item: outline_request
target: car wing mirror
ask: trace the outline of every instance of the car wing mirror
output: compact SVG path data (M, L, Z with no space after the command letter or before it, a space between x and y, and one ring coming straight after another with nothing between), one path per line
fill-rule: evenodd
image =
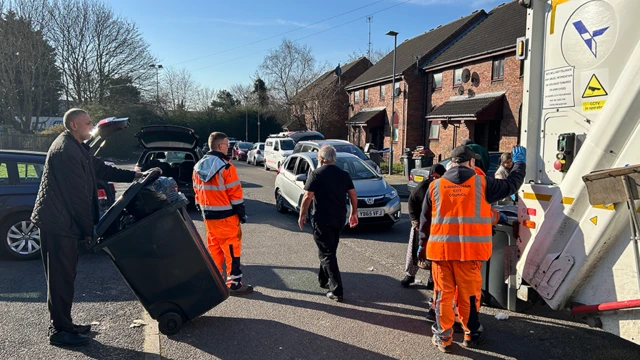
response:
M300 174L295 177L296 182L297 181L305 183L307 179L307 175L305 174Z

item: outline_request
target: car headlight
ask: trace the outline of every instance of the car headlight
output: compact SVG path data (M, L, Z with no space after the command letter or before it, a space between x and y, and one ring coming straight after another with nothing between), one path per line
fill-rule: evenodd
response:
M386 194L385 197L386 199L391 200L397 197L398 195L397 191L396 190L392 190L392 191Z

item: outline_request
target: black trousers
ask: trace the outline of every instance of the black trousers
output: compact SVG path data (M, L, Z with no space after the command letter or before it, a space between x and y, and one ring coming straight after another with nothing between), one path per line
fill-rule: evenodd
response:
M345 223L337 222L332 223L330 222L321 222L323 223L314 222L313 227L313 233L315 241L319 251L320 267L318 276L318 280L321 286L328 284L331 292L337 296L343 296L343 287L336 254L339 241L339 235Z
M51 321L50 330L59 331L68 331L73 332L74 330L71 314L72 303L74 295L74 283L76 276L76 270L79 252L78 247L78 239L74 237L69 237L49 234L41 231L41 249L47 285L47 303Z

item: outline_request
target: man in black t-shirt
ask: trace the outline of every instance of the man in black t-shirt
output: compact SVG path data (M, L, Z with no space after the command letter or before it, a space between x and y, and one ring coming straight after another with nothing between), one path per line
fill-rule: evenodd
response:
M318 161L321 166L312 172L307 179L299 217L299 227L303 231L307 213L312 200L314 204L314 209L312 225L314 238L319 250L320 266L318 277L320 287L328 288L327 297L340 303L343 299L343 288L336 255L340 233L345 223L346 215L346 193L350 196L351 212L349 218L349 223L352 228L358 225L357 210L357 198L353 183L348 173L334 165L336 158L336 149L329 145L323 145L318 152Z

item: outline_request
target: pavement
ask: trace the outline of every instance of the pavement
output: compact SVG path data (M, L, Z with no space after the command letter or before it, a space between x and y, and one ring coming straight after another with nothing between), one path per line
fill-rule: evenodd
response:
M105 253L83 253L80 258L73 315L78 322L99 322L92 334L93 340L87 347L73 350L56 348L48 345L46 337L47 319L45 282L40 261L20 262L0 257L0 359L7 359L369 359L471 358L476 359L536 359L597 358L638 359L640 347L615 336L574 321L565 313L538 307L524 314L483 307L480 316L488 341L481 349L467 349L459 346L463 336L455 334L454 355L441 354L430 342L431 332L429 324L424 321L426 303L432 294L420 284L404 290L398 283L403 274L409 223L404 200L402 220L389 230L371 229L348 230L343 233L338 254L345 290L345 303L335 303L324 296L326 290L317 286L316 274L319 262L309 226L304 231L298 230L296 214L280 214L275 210L273 191L275 173L241 163L236 165L243 183L248 219L243 231L242 261L245 281L256 288L250 296L230 298L205 314L185 324L179 334L169 337L159 334L156 325L136 299ZM198 213L190 212L202 236L205 229ZM137 319L145 320L147 326L130 328L130 324ZM494 316L501 312L508 314L508 320L498 321ZM427 273L419 272L417 278L425 282Z

